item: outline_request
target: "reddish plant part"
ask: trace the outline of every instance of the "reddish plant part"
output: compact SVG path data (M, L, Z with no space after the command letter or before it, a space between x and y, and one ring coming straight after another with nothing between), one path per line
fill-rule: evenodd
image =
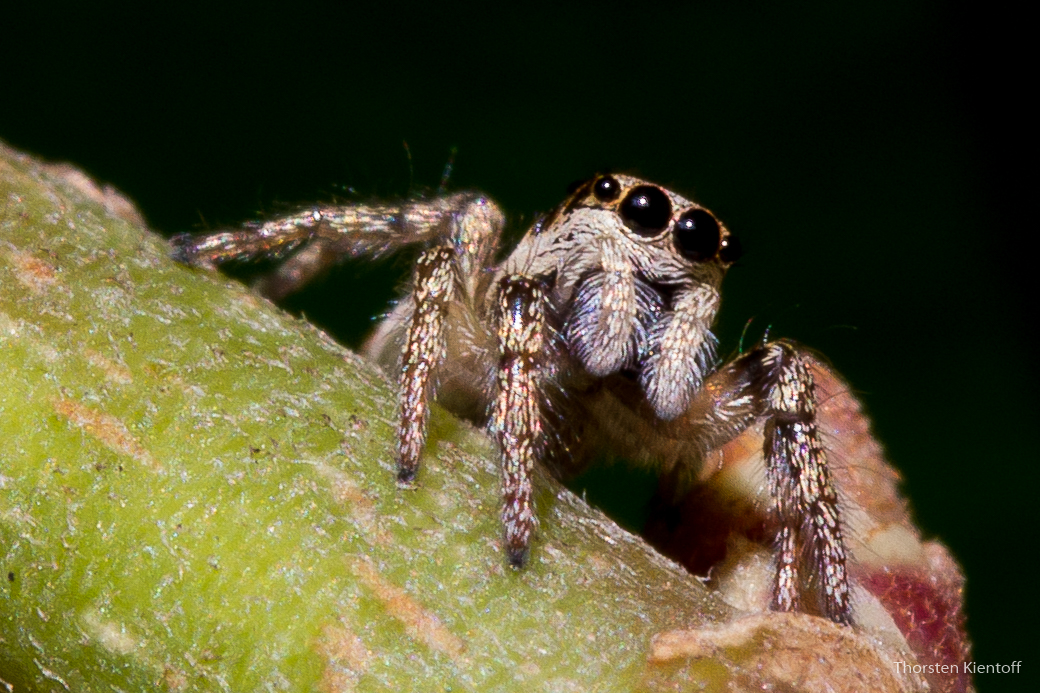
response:
M898 491L899 476L885 458L861 406L848 387L830 368L815 359L811 365L818 404L818 419L846 532L852 593L851 616L855 625L890 638L894 628L921 665L948 665L954 674L935 673L939 666L924 674L933 691L960 693L971 689L971 675L962 668L971 658L963 611L964 578L953 558L941 542L923 541L909 514L907 504ZM708 575L734 605L750 610L765 610L771 598L767 547L771 546L777 523L769 503L762 450L765 441L761 427L755 427L710 453L695 486L674 503L670 479L663 482L647 532L652 543L696 574Z

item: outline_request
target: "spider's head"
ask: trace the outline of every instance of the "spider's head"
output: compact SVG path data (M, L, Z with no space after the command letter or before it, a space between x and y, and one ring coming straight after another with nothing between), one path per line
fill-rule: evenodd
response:
M574 215L584 209L602 235L608 228L633 242L648 247L660 266L657 271L684 274L721 273L740 257L741 249L738 239L707 209L668 190L633 176L619 175L602 175L571 186L569 199L552 215L561 226L579 222Z
M541 224L526 248L522 245L513 256L533 268L540 265L553 276L556 305L562 316L568 349L591 375L604 377L623 370L637 372L645 394L660 418L670 419L683 412L714 362L714 338L710 331L719 303L719 286L726 270L739 256L740 248L736 238L709 210L666 189L629 175L602 175L576 186L568 200Z

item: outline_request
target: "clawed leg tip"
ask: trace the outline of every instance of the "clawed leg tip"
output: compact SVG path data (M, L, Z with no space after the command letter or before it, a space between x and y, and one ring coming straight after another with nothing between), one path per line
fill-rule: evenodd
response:
M175 262L186 265L192 265L194 260L194 252L193 239L190 234L184 233L172 237L169 242L170 246L170 256Z
M399 469L397 475L397 481L399 486L406 487L414 487L417 473L415 469Z
M517 548L511 547L507 549L507 556L510 567L516 570L523 569L527 563L529 553L527 548Z

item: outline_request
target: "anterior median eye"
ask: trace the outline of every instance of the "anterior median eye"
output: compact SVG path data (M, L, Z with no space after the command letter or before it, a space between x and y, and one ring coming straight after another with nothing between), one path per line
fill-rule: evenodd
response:
M672 210L669 197L657 187L646 185L634 187L622 202L619 209L622 218L630 229L641 236L651 236L656 235L665 228L671 218Z
M720 250L721 232L718 222L710 213L702 209L692 209L683 213L676 223L674 231L674 240L676 247L683 256L692 261L703 261L713 259Z

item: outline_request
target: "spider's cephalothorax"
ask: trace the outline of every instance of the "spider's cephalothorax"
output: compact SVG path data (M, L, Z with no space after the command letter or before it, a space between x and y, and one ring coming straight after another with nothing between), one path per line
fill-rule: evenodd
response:
M606 175L581 184L555 212L538 221L503 263L493 264L505 219L495 203L478 193L459 193L393 205L367 204L321 207L236 231L174 238L175 258L195 266L280 255L301 248L259 287L268 297L285 297L341 257L385 253L409 244L422 244L410 293L381 325L366 347L371 357L400 374L397 476L404 483L414 480L425 438L429 403L435 398L457 414L485 423L502 453L504 546L514 567L524 564L535 523L531 483L533 465L540 460L561 476L579 470L593 451L607 449L621 457L653 463L677 478L698 476L707 455L754 425L763 425L765 466L777 552L773 608L816 612L842 624L851 622L845 545L838 505L816 421L816 403L809 357L789 342L765 343L717 369L711 327L720 303L719 287L725 271L740 253L736 238L705 208L651 183L628 176Z

